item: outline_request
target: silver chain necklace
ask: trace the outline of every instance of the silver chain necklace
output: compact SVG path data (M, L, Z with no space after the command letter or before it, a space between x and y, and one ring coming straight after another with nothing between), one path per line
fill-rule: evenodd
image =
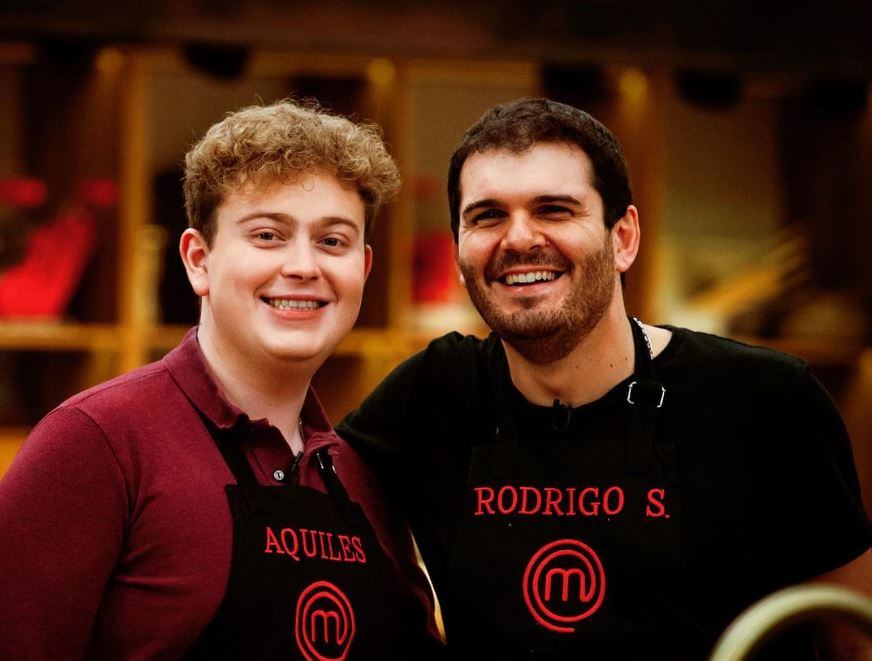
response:
M641 321L637 317L632 317L633 321L638 325L642 333L649 355L653 359L654 357L653 348L649 337Z

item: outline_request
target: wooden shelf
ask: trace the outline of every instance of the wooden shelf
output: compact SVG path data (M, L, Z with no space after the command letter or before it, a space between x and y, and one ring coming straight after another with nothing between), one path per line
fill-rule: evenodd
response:
M89 324L43 321L0 321L0 350L21 351L86 351L119 350L124 333L121 325L105 324ZM354 329L340 344L336 351L337 356L382 356L403 354L407 355L424 348L432 337L425 333L373 328ZM180 343L191 326L183 325L159 325L138 331L149 349L157 351L169 351Z
M148 333L146 343L149 349L156 351L169 351L177 346L190 328L189 325L161 325L153 327Z
M0 325L0 350L68 351L118 350L120 333L117 326L109 324L86 324L45 321L15 321L1 320Z
M4 474L17 452L29 433L29 429L25 427L0 427L0 477Z
M333 355L352 357L404 357L423 349L432 338L430 334L373 328L354 329L342 340ZM148 332L147 345L152 351L168 351L178 345L191 326L184 325L159 325Z
M335 351L333 355L344 356L375 357L406 357L424 348L431 338L417 333L395 330L371 329L355 329L344 338Z

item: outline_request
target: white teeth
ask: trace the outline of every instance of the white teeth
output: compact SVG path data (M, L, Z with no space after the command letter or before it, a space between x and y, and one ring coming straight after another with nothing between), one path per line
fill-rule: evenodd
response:
M538 271L536 272L510 274L506 276L504 280L507 285L523 284L541 281L549 281L554 280L558 275L552 271Z
M267 302L273 307L280 310L289 310L293 309L308 310L313 310L318 308L322 305L318 301L310 300L269 299L268 299Z

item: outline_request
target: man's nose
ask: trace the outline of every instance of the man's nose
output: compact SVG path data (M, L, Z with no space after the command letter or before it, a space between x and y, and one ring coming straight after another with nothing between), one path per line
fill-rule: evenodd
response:
M544 247L547 241L540 229L530 215L524 212L519 212L509 216L503 241L503 248L520 252L524 252L539 247Z
M288 244L285 248L281 270L281 275L285 277L309 280L317 278L320 274L320 269L317 257L317 248L307 239L301 238Z

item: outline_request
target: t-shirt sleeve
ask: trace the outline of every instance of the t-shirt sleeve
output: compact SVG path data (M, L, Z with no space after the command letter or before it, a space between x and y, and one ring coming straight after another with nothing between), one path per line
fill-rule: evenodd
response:
M872 537L872 527L864 509L849 436L834 402L807 366L793 388L785 390L781 414L773 418L775 425L771 432L776 439L774 467L769 494L776 505L773 534L783 565L797 581L807 580L833 570L853 560L869 548Z
M415 406L419 381L424 362L424 353L419 353L407 360L392 371L358 408L347 415L336 428L337 433L362 455L373 469L380 473L404 451L406 442L414 428L411 423L415 415Z
M0 659L83 658L102 594L120 551L128 514L128 497L123 474L101 430L88 416L73 408L59 408L47 416L32 432L0 483Z

